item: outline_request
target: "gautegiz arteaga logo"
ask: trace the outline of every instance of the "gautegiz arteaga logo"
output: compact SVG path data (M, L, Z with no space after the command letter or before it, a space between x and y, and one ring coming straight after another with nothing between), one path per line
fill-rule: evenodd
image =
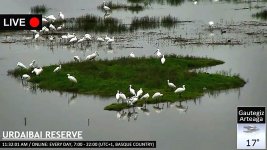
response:
M42 15L34 14L0 14L0 30L41 30L42 26Z

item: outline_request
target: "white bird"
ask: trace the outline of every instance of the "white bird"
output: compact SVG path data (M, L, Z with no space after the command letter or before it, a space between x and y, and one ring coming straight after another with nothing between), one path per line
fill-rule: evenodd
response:
M130 54L130 57L135 58L135 55L132 51Z
M55 32L56 29L54 25L52 24L50 24L49 27L51 31L54 30Z
M173 92L175 93L179 93L181 97L181 93L185 91L185 85L182 85L184 86L178 88Z
M77 62L80 62L80 60L79 56L74 56L74 60Z
M141 99L148 99L149 98L149 94L147 93L140 98Z
M64 20L64 14L61 12L59 12L59 19Z
M38 32L36 35L35 33L34 39L40 38L38 37L40 36Z
M27 67L23 64L20 62L19 63L18 61L17 66L24 69L27 69Z
M81 43L85 41L86 40L85 37L82 38L77 41L77 43Z
M59 66L55 68L53 72L57 72L61 70L61 65L59 65Z
M50 42L53 42L54 38L53 36L50 36L49 39Z
M30 68L34 68L35 66L34 67L36 60L33 60L29 65Z
M119 96L122 100L126 100L127 99L125 94L121 92L120 92Z
M120 97L120 93L118 89L116 95L117 102L118 100L119 102Z
M95 52L91 54L86 57L86 60L92 60L96 58L96 56L100 56L99 55L95 50Z
M140 90L137 91L137 95L135 96L140 97L143 93L143 91L141 87Z
M63 26L61 25L57 27L57 31L58 31L62 30Z
M110 44L115 41L114 39L114 35L112 38L108 39L107 43Z
M35 30L29 30L32 32L36 34L37 33L39 33Z
M166 59L165 59L164 55L162 55L161 62L163 64L164 64Z
M103 8L106 12L110 10L111 9L107 6L106 5L104 0L103 2Z
M193 1L193 3L195 6L198 2L197 1Z
M158 55L157 56L157 57L161 57L162 54L161 53L159 49L157 49L154 54Z
M30 80L31 77L27 74L23 74L21 78L23 79L21 80L28 80L26 81Z
M132 85L129 85L129 90L132 95L136 95L135 91L132 87Z
M111 38L106 35L105 38L106 42L107 41Z
M209 21L208 23L210 28L214 26L214 22L213 21Z
M76 37L75 33L71 34L68 33L67 35L67 39L70 39Z
M130 98L127 102L129 105L133 105L134 103L138 101L138 97L134 96Z
M44 17L50 21L55 21L56 19L57 18L53 15L48 15L50 16Z
M72 38L71 38L69 42L70 43L74 43L78 41L77 37L76 36Z
M41 68L34 68L32 72L33 73L37 74L35 75L40 75L42 73L43 69Z
M47 23L49 21L45 18L42 18L42 22Z
M67 74L68 78L71 82L77 83L77 79L75 77L70 75L71 74Z
M85 34L84 37L86 40L92 40L92 36L89 34Z
M163 96L164 95L159 92L156 92L152 97L152 99L155 99Z
M98 42L104 42L105 40L103 38L99 37L97 39Z
M168 86L171 88L176 88L176 86L172 83L168 81L170 80L167 80Z

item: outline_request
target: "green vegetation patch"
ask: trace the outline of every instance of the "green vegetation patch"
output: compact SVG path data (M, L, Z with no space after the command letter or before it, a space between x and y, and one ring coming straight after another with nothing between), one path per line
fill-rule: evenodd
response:
M131 84L136 91L142 88L144 93L149 93L150 97L146 103L172 102L182 100L193 99L202 96L204 92L242 87L246 82L237 75L229 76L218 74L212 74L201 72L189 71L193 69L223 64L222 61L207 58L187 57L172 55L167 55L165 64L161 64L160 58L151 57L147 58L143 57L139 58L126 58L124 57L113 60L99 60L93 61L71 62L62 64L62 68L59 72L55 73L53 71L58 65L45 66L42 73L38 76L31 73L31 70L25 69L19 69L11 70L7 73L16 77L18 77L28 73L31 77L30 82L37 83L39 88L49 90L63 91L97 95L105 97L114 97L114 102L116 102L115 95L118 90L126 94L127 98L131 96L129 92L129 85ZM167 82L168 79L178 87L185 85L187 90L180 96L174 93L174 89L169 88ZM126 103L114 103L104 108L107 110L120 110L129 107ZM155 92L159 92L163 94L163 98L156 100L152 100L151 97ZM68 80L67 74L70 74L78 79L78 83L73 83ZM145 102L141 100L135 105L141 105Z

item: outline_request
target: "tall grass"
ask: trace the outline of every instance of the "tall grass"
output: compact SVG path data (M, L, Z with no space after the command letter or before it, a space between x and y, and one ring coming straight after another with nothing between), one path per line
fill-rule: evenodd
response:
M33 6L29 9L31 9L31 13L38 14L43 14L47 13L48 9L45 5L35 5L37 6Z
M145 8L145 7L139 4L132 4L130 5L118 3L114 3L111 1L107 2L106 3L106 7L107 5L110 9L111 7L111 10L118 10L122 9L127 11L128 10L132 12L137 12L137 13L144 10ZM101 5L97 6L97 8L103 11L106 11L103 8L104 4L102 3Z
M252 15L252 16L263 20L267 20L267 10L266 9L259 12Z

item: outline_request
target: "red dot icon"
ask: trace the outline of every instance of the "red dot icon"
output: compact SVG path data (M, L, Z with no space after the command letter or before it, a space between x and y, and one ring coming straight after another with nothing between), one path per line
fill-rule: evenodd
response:
M40 23L39 19L36 17L32 17L29 22L31 27L37 27Z

